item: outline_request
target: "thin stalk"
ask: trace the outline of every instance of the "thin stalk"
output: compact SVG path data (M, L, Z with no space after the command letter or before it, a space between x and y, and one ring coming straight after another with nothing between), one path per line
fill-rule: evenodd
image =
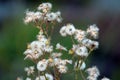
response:
M40 80L40 72L38 70L38 74L39 80Z
M80 69L80 73L83 80L86 80L81 70Z
M48 80L45 74L44 72L44 74L45 80Z
M54 70L55 80L60 80L60 75L57 69L56 70L56 66L54 66Z
M72 36L71 37L72 43L75 44L75 43Z
M52 36L54 29L55 22L52 23L54 24L50 27L52 28L50 33L50 37L52 37Z
M79 71L75 70L75 80L78 80L78 72Z

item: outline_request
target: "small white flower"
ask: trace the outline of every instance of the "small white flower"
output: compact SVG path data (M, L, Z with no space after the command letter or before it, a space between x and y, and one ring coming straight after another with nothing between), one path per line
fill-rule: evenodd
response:
M45 77L46 76L39 76L38 78L37 76L35 80L46 80Z
M73 24L67 24L66 26L66 30L65 30L68 35L73 35L74 34L76 29L75 28Z
M27 73L28 77L29 75L34 73L34 68L35 70L34 66L29 66L31 67L25 67L25 69L24 69Z
M31 78L27 77L26 80L33 80Z
M61 16L61 12L59 11L56 12L57 16Z
M30 54L34 53L33 52L31 49L27 49L24 53L25 55Z
M45 43L46 43L47 40L44 34L43 36L43 32L40 31L38 35L37 34L37 38L40 42Z
M89 68L85 71L87 72L89 76L86 78L89 80L91 80L91 78L94 80L98 79L97 78L100 74L98 68L95 66L91 68Z
M75 52L76 50L79 46L80 45L73 44L72 50Z
M28 45L28 49L23 53L26 55L25 60L26 58L33 59L38 59L42 54L43 56L42 48L46 45L42 42L38 41L34 41Z
M86 36L86 32L82 30L78 30L78 28L75 32L75 37L74 38L79 42L81 42Z
M30 44L30 48L33 50L39 50L41 47L42 43L39 41L34 41Z
M80 47L78 47L75 52L76 54L82 57L87 57L88 55L88 51L86 47L84 46Z
M57 16L56 21L60 23L61 22L62 22L61 12L59 11L57 11L56 14Z
M105 77L100 80L109 80L111 79Z
M53 80L53 76L50 74L46 73L45 76L46 76L48 80Z
M33 16L33 21L38 20L42 20L43 18L43 16L41 12L35 12Z
M40 77L36 77L35 80L40 80Z
M98 38L98 35L99 29L94 23L92 26L91 24L87 30L88 35L89 35L94 38L96 38L94 39Z
M91 49L95 49L98 48L99 44L97 41L93 41L89 39L84 39L83 41L82 39L82 44Z
M26 11L26 16L24 20L25 25L26 24L32 21L33 20L32 15L34 15L34 12L30 11Z
M59 43L56 44L56 49L64 50L67 51L67 49Z
M49 53L53 51L53 46L45 46L44 49L44 51Z
M66 63L66 60L60 60L58 65L66 65L67 61Z
M28 59L26 58L31 59L37 59L43 54L40 49L38 50L34 50L28 49L23 53L27 56L23 59Z
M45 71L47 67L47 63L48 64L46 60L44 59L40 61L37 63L37 69L40 71Z
M63 53L52 53L51 57L52 55L52 58L58 58L63 55L61 54Z
M51 10L52 6L52 4L48 2L47 3L43 3L38 6L38 10L41 10L46 13L47 12Z
M55 66L59 65L60 59L61 58L54 58L54 64Z
M60 65L57 67L60 73L66 73L68 68L64 65Z
M23 78L21 77L17 77L17 80L23 80Z
M72 64L72 60L65 60L67 63Z
M80 67L80 70L84 70L86 67L86 65L84 61Z
M65 37L67 35L66 30L66 26L63 26L60 30L60 32L61 36Z
M43 18L43 16L41 12L38 12L26 11L26 16L24 20L24 21L26 24L30 22L33 22L37 20L42 20Z
M56 20L57 16L56 13L51 12L51 13L46 14L46 18L48 21L52 21Z
M87 80L97 80L97 77L91 76L89 76L88 75Z
M46 73L45 76L40 76L35 78L37 79L34 80L46 80L45 78L46 76L47 80L52 80L53 80L53 76L50 74Z

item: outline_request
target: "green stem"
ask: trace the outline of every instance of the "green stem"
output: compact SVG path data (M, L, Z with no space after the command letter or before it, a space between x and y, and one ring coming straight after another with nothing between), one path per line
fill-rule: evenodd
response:
M72 43L75 44L75 43L72 36L71 37Z
M78 80L78 70L75 70L75 80Z
M83 80L86 80L84 76L82 71L80 69L80 73Z
M40 80L40 72L38 70L38 74L39 80Z
M45 80L48 80L45 74L44 72Z

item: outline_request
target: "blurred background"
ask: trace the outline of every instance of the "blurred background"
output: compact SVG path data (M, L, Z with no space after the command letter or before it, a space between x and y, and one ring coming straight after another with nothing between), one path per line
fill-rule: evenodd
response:
M31 63L29 62L31 61L24 61L24 57L23 53L26 49L26 47L27 43L31 42L36 39L36 35L39 31L31 25L26 25L23 23L23 19L25 16L25 12L27 9L31 10L35 10L38 5L43 2L51 2L53 5L53 11L59 10L62 12L63 22L62 24L58 25L54 33L56 33L54 39L57 41L60 41L58 37L56 35L59 35L58 30L59 32L60 27L66 23L72 23L78 28L86 29L90 24L95 24L100 28L100 32L98 41L100 42L100 48L93 52L95 53L89 57L88 67L95 65L99 68L101 74L100 78L105 76L111 78L111 80L120 80L120 29L120 0L58 0L8 0L0 0L0 80L16 80L17 75L18 76L23 76L24 74L24 67ZM66 43L64 44L68 44L70 43Z

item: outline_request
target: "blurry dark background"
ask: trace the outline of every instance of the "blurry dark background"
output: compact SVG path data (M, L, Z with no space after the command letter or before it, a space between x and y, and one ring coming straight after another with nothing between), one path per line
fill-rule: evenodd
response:
M65 22L66 23L71 22L72 23L78 28L86 29L90 24L98 24L96 25L100 28L100 32L99 39L100 45L99 49L95 50L93 55L91 55L88 64L90 65L87 67L95 65L98 66L99 69L101 73L101 77L105 77L103 76L109 77L113 80L120 80L120 29L120 0L58 0L8 0L0 0L0 80L16 80L16 77L19 76L24 75L24 68L28 63L29 65L29 61L23 61L24 57L23 52L25 51L27 43L28 43L36 39L36 37L35 37L38 32L38 30L30 25L26 25L23 23L23 19L25 16L25 12L27 9L31 10L35 10L35 9L40 3L45 2L52 2L54 11L58 10L62 11L63 23L58 26L63 26ZM56 35L54 35L57 42L60 39L55 36L60 34L59 33L57 33L60 27L59 27L55 30Z

